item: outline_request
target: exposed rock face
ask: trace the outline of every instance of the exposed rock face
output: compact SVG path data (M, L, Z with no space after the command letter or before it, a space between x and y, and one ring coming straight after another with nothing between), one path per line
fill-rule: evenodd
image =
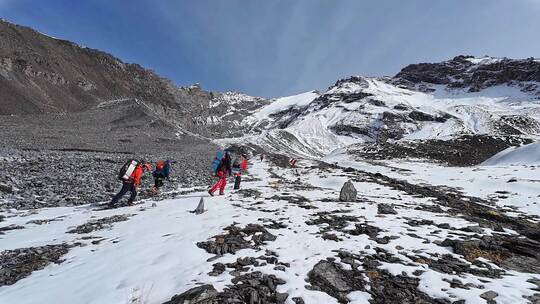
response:
M67 231L67 233L71 233L84 234L99 230L111 228L113 223L127 221L131 215L114 215L114 216L102 218L101 219L93 220Z
M464 241L447 239L442 242L442 246L452 247L456 253L462 255L471 262L480 257L490 260L502 268L524 272L540 273L540 243L523 237L517 237L499 236L495 235L493 236L484 236L479 240L468 240Z
M7 231L15 230L24 229L24 226L16 225L17 224L13 224L11 225L0 227L0 235L5 234L6 230Z
M471 92L475 92L496 85L505 84L517 86L521 90L525 92L531 92L540 96L540 88L538 84L533 82L540 82L540 61L533 58L523 59L512 59L504 58L500 59L487 57L483 58L475 58L471 56L458 56L450 60L438 63L427 63L411 64L404 68L394 77L393 82L399 84L420 89L423 83L445 85L451 88L461 88L466 89Z
M239 123L243 118L269 102L265 99L234 92L216 93L205 91L198 85L186 87L177 87L172 82L137 64L125 63L111 55L101 51L80 46L69 41L52 38L26 27L0 20L0 115L16 114L14 115L51 113L56 114L69 114L61 119L77 121L77 117L71 113L83 112L87 116L95 114L96 108L109 107L124 103L136 103L143 106L131 115L126 115L126 119L140 119L139 115L148 116L144 121L148 124L157 123L173 129L180 128L188 133L192 132L213 138L243 135L243 131ZM46 115L47 119L53 127L60 127L54 116ZM25 123L19 119L11 122L17 126ZM34 116L31 120L40 118Z
M193 288L181 294L175 296L164 304L210 304L233 303L273 304L280 304L284 303L288 297L288 293L280 293L276 291L276 287L286 282L273 275L268 275L257 272L253 272L236 277L232 281L233 285L229 285L221 292L217 292L212 285L205 285Z
M354 186L354 184L350 181L346 181L348 182L345 182L341 189L340 193L339 200L343 202L352 202L356 201L357 197L357 191Z
M364 282L360 272L352 270L348 271L343 269L339 264L326 260L322 260L316 264L312 270L308 274L308 279L311 285L317 289L323 291L336 298L342 303L347 303L348 301L346 295L351 292L360 290L364 290Z
M224 229L228 232L227 234L215 236L215 240L206 241L197 243L198 247L203 249L210 253L218 255L223 255L227 253L235 254L237 250L248 248L256 248L268 241L274 241L277 237L268 232L263 226L256 224L249 224L244 228L240 228L236 226L232 225ZM247 236L251 236L250 240L246 240Z
M19 280L28 276L34 271L42 269L50 263L59 263L61 262L60 258L69 251L70 245L62 244L55 245L49 245L38 247L23 248L11 250L7 250L0 252L0 286L11 285Z
M173 91L174 87L170 82L136 64L127 64L108 54L97 50L81 47L69 41L51 38L29 28L12 24L2 20L0 24L0 91L3 92L0 114L14 114L81 111L104 100L110 100L128 96L162 104L174 104Z
M381 203L377 205L378 209L378 214L397 214L397 211L394 210L393 206L388 204Z
M192 288L181 294L173 296L170 301L165 302L164 304L212 304L217 303L216 297L219 295L215 288L211 285L203 285L201 286Z
M363 158L374 159L393 159L420 158L442 163L453 166L466 166L477 165L499 152L509 147L531 142L531 140L525 138L510 136L505 137L485 135L464 135L453 139L443 140L432 139L430 140L405 141L388 143L366 144L355 145L350 147L349 153Z

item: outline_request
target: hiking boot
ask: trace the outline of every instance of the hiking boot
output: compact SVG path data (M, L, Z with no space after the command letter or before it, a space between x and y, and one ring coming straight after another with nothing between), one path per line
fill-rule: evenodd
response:
M220 196L225 194L223 193L225 192L220 192L219 194Z
M210 196L214 196L214 193L209 190L208 192Z

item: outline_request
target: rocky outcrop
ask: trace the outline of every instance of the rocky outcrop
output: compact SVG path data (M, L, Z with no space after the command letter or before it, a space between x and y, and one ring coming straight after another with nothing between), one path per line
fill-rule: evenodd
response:
M252 248L254 249L268 241L274 241L277 237L267 231L267 229L260 225L256 224L249 224L242 228L232 225L223 229L227 231L226 234L215 236L213 240L198 242L197 246L205 250L209 253L215 254L219 256L228 253L235 253L241 249ZM247 236L251 239L246 240Z
M465 135L446 140L441 140L437 139L395 142L382 142L374 144L362 144L351 146L348 153L367 159L399 159L418 158L443 163L452 166L468 166L477 165L499 152L509 147L531 142L531 140L526 138L511 136L469 135Z
M61 257L66 254L71 246L66 244L59 244L55 245L49 245L38 247L21 248L12 250L7 250L0 252L0 286L11 285L15 283L19 280L28 276L34 271L42 269L51 263L61 263Z
M288 293L281 293L277 292L277 286L286 283L282 280L273 275L267 275L260 272L253 272L247 274L241 275L232 279L232 285L228 285L222 292L217 292L212 285L204 285L193 288L181 294L175 296L169 301L164 304L208 304L231 303L273 304L283 304L288 297Z
M377 207L378 207L378 214L397 214L397 212L392 205L383 203L379 203Z
M540 97L540 60L532 58L524 59L492 58L490 57L479 58L461 55L450 60L438 63L422 63L409 65L401 70L393 79L393 83L422 90L422 85L424 85L423 90L430 90L424 84L430 84L445 85L450 88L456 88L465 89L471 92L476 92L483 89L497 85L505 84L515 86L525 92L536 94Z
M464 241L447 239L442 242L441 246L452 247L455 253L462 255L468 260L472 262L481 257L489 260L501 267L505 269L514 270L522 272L540 273L540 242L531 240L523 237L492 235L494 236L484 236L480 239L473 239Z
M116 215L109 217L101 218L96 220L92 220L84 224L78 226L66 232L69 233L84 234L99 230L111 228L113 224L118 222L127 221L133 214L125 214L121 215Z

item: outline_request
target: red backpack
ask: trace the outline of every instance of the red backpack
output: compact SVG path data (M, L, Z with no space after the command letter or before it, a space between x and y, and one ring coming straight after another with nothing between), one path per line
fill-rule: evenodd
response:
M160 171L164 169L166 164L165 161L161 160L157 162L156 165L156 170L159 171Z

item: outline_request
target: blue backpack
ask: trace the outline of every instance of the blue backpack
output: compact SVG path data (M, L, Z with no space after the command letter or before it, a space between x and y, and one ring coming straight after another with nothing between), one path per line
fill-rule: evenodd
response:
M216 156L213 161L211 165L212 171L213 172L215 173L217 170L219 165L225 154L226 153L222 150L218 150L216 154Z

